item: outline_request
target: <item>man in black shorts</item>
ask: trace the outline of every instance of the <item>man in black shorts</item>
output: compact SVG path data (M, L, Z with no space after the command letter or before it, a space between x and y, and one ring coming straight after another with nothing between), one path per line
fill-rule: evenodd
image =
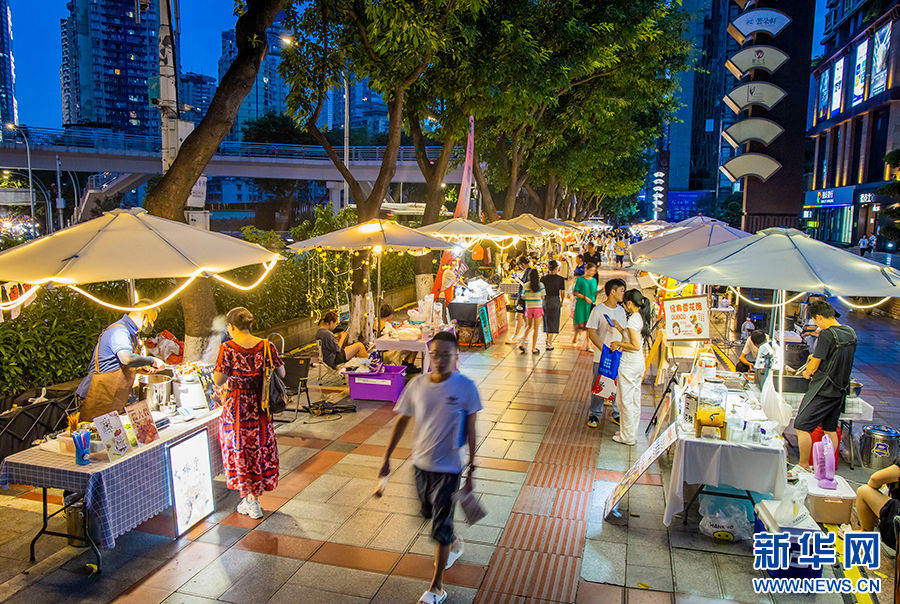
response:
M471 489L476 445L475 421L477 412L482 406L476 383L455 370L458 354L458 345L455 336L448 332L438 332L429 344L431 359L431 373L418 376L408 383L394 409L399 416L393 429L379 476L386 477L390 474L390 457L411 419L416 423L411 458L414 468L416 486L424 517L432 519L432 538L436 541L435 554L435 569L431 585L418 601L427 604L441 604L447 600L447 594L443 587L443 573L463 554L463 542L454 534L454 508L453 495L459 488L461 475L464 470L461 454L464 447L468 450L468 472L466 489Z
M839 417L843 410L846 397L850 389L850 381L857 341L855 330L837 322L835 310L827 301L820 300L810 304L809 313L821 331L816 348L803 374L810 382L808 390L804 397L794 424L798 436L799 466L809 471L808 462L812 445L811 434L819 425L827 433L835 447L839 446L836 433Z

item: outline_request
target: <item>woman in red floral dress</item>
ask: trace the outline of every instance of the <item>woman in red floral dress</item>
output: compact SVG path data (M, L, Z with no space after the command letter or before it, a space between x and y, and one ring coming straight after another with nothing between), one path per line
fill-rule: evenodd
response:
M272 490L278 485L279 463L273 423L266 413L259 407L262 384L262 369L267 361L264 347L266 342L250 334L253 316L247 308L237 307L228 312L226 318L228 335L233 339L221 344L215 368L214 380L217 385L228 384L223 399L223 409L219 419L219 437L228 488L239 491L243 499L237 507L238 512L256 519L262 518L263 514L258 498L263 492ZM284 377L283 363L272 343L268 343L272 360L278 375Z

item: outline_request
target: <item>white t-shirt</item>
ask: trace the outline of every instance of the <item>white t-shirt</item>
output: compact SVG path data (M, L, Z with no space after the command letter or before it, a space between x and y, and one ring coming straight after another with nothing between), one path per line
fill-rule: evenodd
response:
M624 327L626 323L627 319L626 313L623 307L618 305L614 308L609 308L604 302L596 305L590 315L586 325L590 329L597 329L598 335L603 343L608 346L613 342L622 340L621 334L615 328L611 327L603 317L607 315ZM602 350L598 350L595 346L594 353L594 362L600 362L602 354Z
M414 418L415 424L412 455L413 464L421 470L445 473L461 473L463 468L461 453L467 442L465 431L466 416L483 409L475 382L455 371L448 379L439 383L432 382L429 374L418 375L406 385L394 409L396 413Z
M743 348L742 353L745 358L751 363L755 363L759 348L748 338Z
M623 349L622 361L638 361L643 362L644 359L643 344L641 333L643 326L643 321L639 313L635 312L630 315L626 321L625 328L635 330L640 340L640 348L636 351L628 351Z

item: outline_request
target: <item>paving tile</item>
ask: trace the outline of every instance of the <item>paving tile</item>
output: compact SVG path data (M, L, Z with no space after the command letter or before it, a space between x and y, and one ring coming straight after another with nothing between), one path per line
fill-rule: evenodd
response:
M322 474L329 470L333 466L341 461L347 455L341 452L323 450L318 452L305 462L299 466L295 471L317 474Z
M322 449L329 451L336 451L346 453L354 452L358 445L352 442L346 442L334 441Z
M431 580L434 573L434 557L415 554L405 554L393 570L392 575L424 580ZM483 566L475 564L471 564L458 561L449 569L445 570L444 577L444 583L476 589L480 586L485 575L485 570Z
M616 585L624 585L625 581L626 561L626 545L619 543L602 542L594 540L586 540L581 568L581 579L596 583L608 583Z
M513 513L503 532L502 538L500 542L500 547L518 550L541 551L544 547L546 535L551 519L547 517L537 515Z
M624 590L622 587L605 584L600 584L581 581L579 584L576 600L576 604L624 604Z
M238 549L232 549L225 552L205 567L185 584L178 588L179 592L215 599L228 590L248 572L254 569L258 565L266 562L276 557L268 557L264 554Z
M641 589L626 589L626 596L628 604L671 604L674 595L670 593Z
M112 601L112 604L159 604L168 598L172 593L170 590L151 587L144 585L134 585Z
M219 545L226 547L230 547L248 533L248 529L219 524L206 531L196 540L201 542Z
M316 448L300 447L286 447L284 451L279 450L279 476L283 476L289 473L308 460L320 450Z
M297 500L322 502L326 502L345 485L349 482L350 478L343 476L339 476L331 474L323 474L316 477L314 481L296 495Z
M480 524L472 525L457 523L455 525L455 531L467 544L473 542L491 545L497 544L503 529L499 527L484 526ZM425 528L426 534L430 534L431 526L426 523Z
M420 529L426 521L420 516L411 516L399 514L391 514L383 524L368 545L371 548L405 552L419 533Z
M334 543L326 543L310 558L311 562L364 570L384 574L389 573L400 559L399 553L370 549Z
M307 438L277 434L276 439L278 444L283 445L321 449L328 445L332 441L325 439Z
M294 604L301 603L330 604L366 604L371 600L364 598L327 591L317 588L288 582L284 585L268 600L268 604Z
M591 539L599 541L627 544L628 526L618 525L605 521L587 522L586 539Z
M486 471L495 470L517 472L523 475L528 471L529 465L527 461L476 456L475 460L476 470L475 475L476 479L484 477Z
M756 594L753 588L752 579L765 576L761 571L755 571L745 558L716 554L716 569L725 599L734 600L747 603L770 602L769 594Z
M340 505L336 503L322 503L314 501L308 501L297 499L293 499L279 509L274 516L286 516L299 519L321 519L331 522L342 523L355 513L356 508L349 505Z
M304 563L298 560L274 556L266 556L266 560L255 565L252 571L247 573L225 592L219 596L218 600L240 604L264 604L275 594L300 567Z
M267 532L276 533L309 539L326 541L340 527L341 523L323 520L318 516L296 516L285 513L280 510L258 524L259 529Z
M429 586L429 581L420 580L396 576L390 576L385 582L370 604L396 604L408 602L415 602ZM445 583L444 588L448 595L445 604L472 604L476 596L476 590Z
M176 554L171 560L145 577L142 583L150 587L176 590L226 551L224 547L212 544L194 542L187 546Z
M299 467L284 477L279 478L279 484L270 494L274 496L290 499L303 490L316 479L319 473L304 472L300 469L303 465L302 463Z
M626 561L626 587L641 587L640 583L648 585L651 590L673 592L673 579L671 566L667 568L654 567L635 564L628 564ZM643 562L642 558L639 556L631 559Z
M533 579L529 587L529 597L556 602L572 602L575 598L580 577L581 560L577 557L543 553L537 555L533 569Z
M573 491L560 488L557 492L553 507L550 513L553 517L570 519L575 520L586 520L590 509L591 497L591 493L583 491Z
M498 547L491 565L489 568L482 587L484 591L525 596L529 594L529 588L533 577L533 573L538 554L534 552Z
M505 458L524 461L533 461L540 447L540 443L530 442L513 442L510 446L505 455Z
M549 518L546 535L541 550L546 552L568 556L580 557L584 547L586 522L559 518Z
M476 455L483 457L503 458L512 443L511 440L491 438L486 438L476 452Z
M351 478L349 482L346 484L328 500L328 503L345 506L358 507L362 505L372 496L378 485L378 481L373 479L361 478Z
M363 547L367 545L379 531L390 515L388 512L360 509L349 519L328 539L333 542Z
M711 553L672 548L672 558L675 581L675 589L680 593L691 594L721 599L722 591L719 585L718 576L716 572L715 555Z
M304 565L288 580L288 584L295 584L351 596L368 599L374 597L386 579L388 575L311 562Z
M323 541L308 539L258 530L251 531L233 546L233 549L242 549L254 552L292 558L302 560L306 560L322 545Z
M526 604L526 597L509 594L505 594L492 592L488 592L481 590L475 600L474 604Z
M404 514L409 515L417 515L421 514L421 503L417 498L396 496L390 495L387 491L384 497L378 498L373 497L366 501L363 508L383 512ZM391 488L390 482L387 489Z

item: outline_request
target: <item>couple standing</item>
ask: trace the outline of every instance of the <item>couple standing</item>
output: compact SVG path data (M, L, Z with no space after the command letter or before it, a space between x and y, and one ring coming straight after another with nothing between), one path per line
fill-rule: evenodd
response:
M604 287L606 299L593 309L587 323L587 334L594 346L594 375L597 375L605 345L610 353L621 351L617 380L601 379L602 387L599 394L592 394L591 403L587 425L592 428L597 428L605 401L610 400L613 405L613 421L622 428L613 436L613 441L626 445L635 445L640 418L641 398L641 384L645 369L643 343L651 337L651 302L637 289L626 290L625 280L615 278L607 281Z

